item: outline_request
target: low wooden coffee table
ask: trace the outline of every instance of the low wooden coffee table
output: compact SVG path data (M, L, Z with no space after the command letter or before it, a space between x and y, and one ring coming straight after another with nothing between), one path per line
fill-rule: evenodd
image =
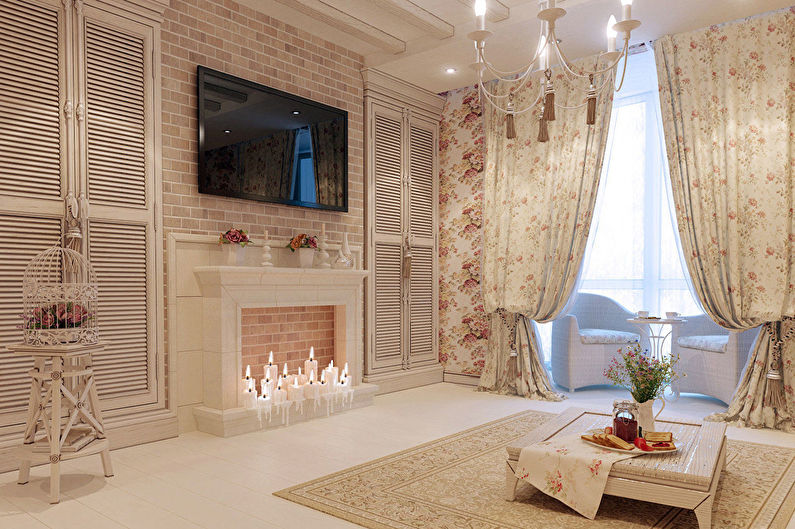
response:
M721 472L725 466L726 452L725 423L715 422L691 422L676 420L656 420L657 431L672 431L679 449L675 452L644 455L615 463L610 472L605 490L605 494L694 510L699 524L699 529L710 529L712 508ZM511 443L507 448L506 484L505 499L513 502L518 481L514 474L521 450L525 446L552 438L558 435L579 434L611 424L611 414L592 412L577 408L570 408L532 432Z

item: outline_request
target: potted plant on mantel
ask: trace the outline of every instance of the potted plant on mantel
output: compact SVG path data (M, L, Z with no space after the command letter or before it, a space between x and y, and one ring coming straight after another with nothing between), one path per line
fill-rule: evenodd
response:
M219 244L222 244L225 250L226 264L232 266L239 266L243 264L244 259L243 248L250 243L250 239L245 230L233 227L226 232L220 235Z
M648 353L641 350L640 345L636 342L623 349L618 349L619 355L612 360L608 367L604 372L604 376L617 386L623 387L630 391L633 398L638 405L638 426L645 431L655 431L655 420L662 412L665 406L663 395L665 388L680 377L673 368L678 361L678 356L661 360L651 357ZM653 403L657 398L662 402L662 407L656 415L653 414Z
M299 257L299 263L301 268L312 268L314 263L314 257L318 244L316 236L311 236L303 233L297 235L291 239L287 246L292 252L298 251Z

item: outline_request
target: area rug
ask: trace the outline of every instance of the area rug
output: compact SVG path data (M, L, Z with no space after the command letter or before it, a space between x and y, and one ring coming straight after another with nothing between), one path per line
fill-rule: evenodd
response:
M542 424L554 415L535 411L526 411L274 493L278 496L368 528L379 529L501 529L505 528L584 529L633 529L644 528L667 529L699 529L693 511L608 496L604 496L595 521L588 520L562 504L522 482L514 503L502 499L507 444ZM713 511L713 527L724 529L784 529L795 510L795 450L768 445L729 441L726 467L719 485Z

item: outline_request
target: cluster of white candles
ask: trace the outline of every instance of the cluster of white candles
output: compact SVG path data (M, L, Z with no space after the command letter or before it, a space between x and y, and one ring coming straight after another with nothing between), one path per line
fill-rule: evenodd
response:
M289 374L287 364L284 364L282 374L278 374L278 367L273 362L273 353L270 351L268 364L264 368L264 378L260 380L261 394L257 392L255 379L251 375L250 365L246 365L246 374L241 383L244 407L248 409L264 408L268 409L273 405L279 406L288 403L296 402L300 403L306 400L317 400L347 393L351 385L347 362L343 367L341 375L338 368L331 360L328 366L320 372L320 380L317 379L318 363L314 356L314 348L310 347L309 357L304 363L304 371L299 366L297 374Z

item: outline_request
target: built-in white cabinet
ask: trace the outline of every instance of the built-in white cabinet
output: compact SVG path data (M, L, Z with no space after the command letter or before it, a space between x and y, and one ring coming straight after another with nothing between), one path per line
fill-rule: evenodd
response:
M0 0L0 157L0 448L6 439L15 439L24 421L29 388L28 361L15 357L3 346L20 341L21 283L25 265L36 253L64 240L90 258L100 283L98 314L100 337L108 346L92 360L107 422L112 424L115 418L135 416L140 422L165 410L163 343L162 242L157 228L160 190L160 19L165 3L159 0L122 1Z
M366 192L366 263L371 275L367 283L367 341L364 381L378 384L382 393L441 381L443 372L438 360L438 272L437 268L438 208L438 128L443 98L377 71L369 69L363 71L365 84Z

